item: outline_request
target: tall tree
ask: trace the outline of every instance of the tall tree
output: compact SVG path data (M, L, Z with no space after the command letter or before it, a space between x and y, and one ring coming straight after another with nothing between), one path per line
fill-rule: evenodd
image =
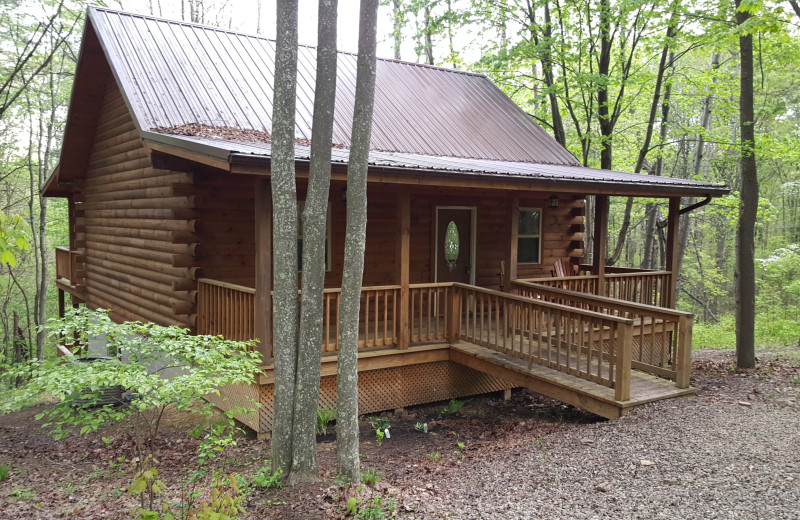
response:
M282 469L288 475L291 465L295 381L297 364L298 313L297 294L298 290L297 223L297 204L295 174L295 126L298 30L298 0L277 0L277 18L276 53L272 129L271 181L273 205L273 278L274 288L273 311L273 342L275 371L273 437L271 445L274 470Z
M741 368L751 368L755 366L755 226L759 197L759 187L755 149L755 141L753 40L752 33L746 26L751 17L748 6L742 6L742 0L736 0L736 20L739 31L740 73L740 97L739 101L740 123L740 173L742 182L740 211L737 232L737 248L735 277L736 285L736 345L737 365Z
M376 70L376 41L378 0L361 0L355 104L352 129L350 155L347 176L347 218L339 332L339 350L337 374L337 449L339 474L353 481L360 481L358 410L358 345L361 290L363 276L367 213L367 174L373 111Z
M326 225L331 171L331 147L334 119L337 67L336 33L337 29L337 0L321 0L319 4L317 60L309 180L303 215L302 285L300 323L292 444L292 464L290 474L292 482L310 481L318 478L316 459L316 414L318 406L323 326L323 294L325 278Z

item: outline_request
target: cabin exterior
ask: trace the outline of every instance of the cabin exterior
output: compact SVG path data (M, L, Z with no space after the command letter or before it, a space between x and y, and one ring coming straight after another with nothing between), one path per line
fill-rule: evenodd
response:
M644 402L694 392L689 383L692 315L674 310L680 197L714 197L728 192L724 186L584 168L483 76L379 59L368 191L368 221L360 340L360 410L365 413L523 386L613 419ZM55 251L61 308L67 301L111 309L114 319L150 321L238 339L259 338L264 365L256 386L224 389L228 396L248 395L263 403L258 415L239 418L260 433L269 433L272 415L271 246L270 129L273 41L226 31L90 7L76 76L60 162L42 193L69 200L70 244ZM338 300L342 271L346 203L346 170L356 57L341 53L329 205L321 405L335 405ZM667 265L657 272L604 266L608 199L613 194L668 199ZM314 49L299 48L297 177L298 199L305 198L313 89ZM586 199L596 196L594 264L582 266Z

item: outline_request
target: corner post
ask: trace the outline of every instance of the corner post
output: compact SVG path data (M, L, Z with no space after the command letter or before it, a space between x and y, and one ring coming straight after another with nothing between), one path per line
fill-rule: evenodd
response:
M259 340L258 349L262 357L262 363L269 363L272 357L272 309L272 204L270 180L265 177L258 177L255 181L255 247L256 251L255 310L255 337Z
M676 387L680 389L689 388L690 384L691 360L692 346L692 336L693 316L680 316L678 323L679 330L678 335L678 342L676 350Z
M410 289L410 196L407 189L403 189L397 194L398 228L396 254L396 261L397 277L400 285L398 343L398 349L407 349L410 342L409 303Z
M608 195L595 195L595 224L593 248L593 271L597 277L597 285L596 294L602 296L606 296L605 276L607 245L609 199Z
M510 221L511 229L508 256L507 261L508 271L504 285L505 292L512 292L512 282L518 278L518 239L519 217L519 194L514 192L511 199L510 210Z
M632 358L633 336L633 321L620 325L618 332L618 337L616 357L616 362L615 399L617 401L626 401L630 400L630 382Z
M662 301L665 306L669 308L675 308L676 302L676 291L679 261L679 231L680 209L680 197L671 197L669 200L669 208L667 232L666 257L666 270L670 272L670 280L667 288L664 289L667 291L666 297L662 294Z
M461 319L460 300L460 288L456 283L450 289L450 296L448 300L446 309L447 315L447 342L452 345L459 342L459 332Z

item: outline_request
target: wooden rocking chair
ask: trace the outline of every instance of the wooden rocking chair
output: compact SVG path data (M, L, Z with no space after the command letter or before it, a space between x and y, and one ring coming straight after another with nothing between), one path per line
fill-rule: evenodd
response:
M578 270L577 266L573 264L567 259L562 258L562 259L557 260L554 264L552 272L553 276L563 278L565 277L576 276L578 275Z

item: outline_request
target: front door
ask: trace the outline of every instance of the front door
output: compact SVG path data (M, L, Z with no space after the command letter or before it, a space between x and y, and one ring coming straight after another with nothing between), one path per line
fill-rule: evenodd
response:
M471 283L471 267L472 209L462 209L438 208L437 215L436 256L437 282L458 282L467 284Z

